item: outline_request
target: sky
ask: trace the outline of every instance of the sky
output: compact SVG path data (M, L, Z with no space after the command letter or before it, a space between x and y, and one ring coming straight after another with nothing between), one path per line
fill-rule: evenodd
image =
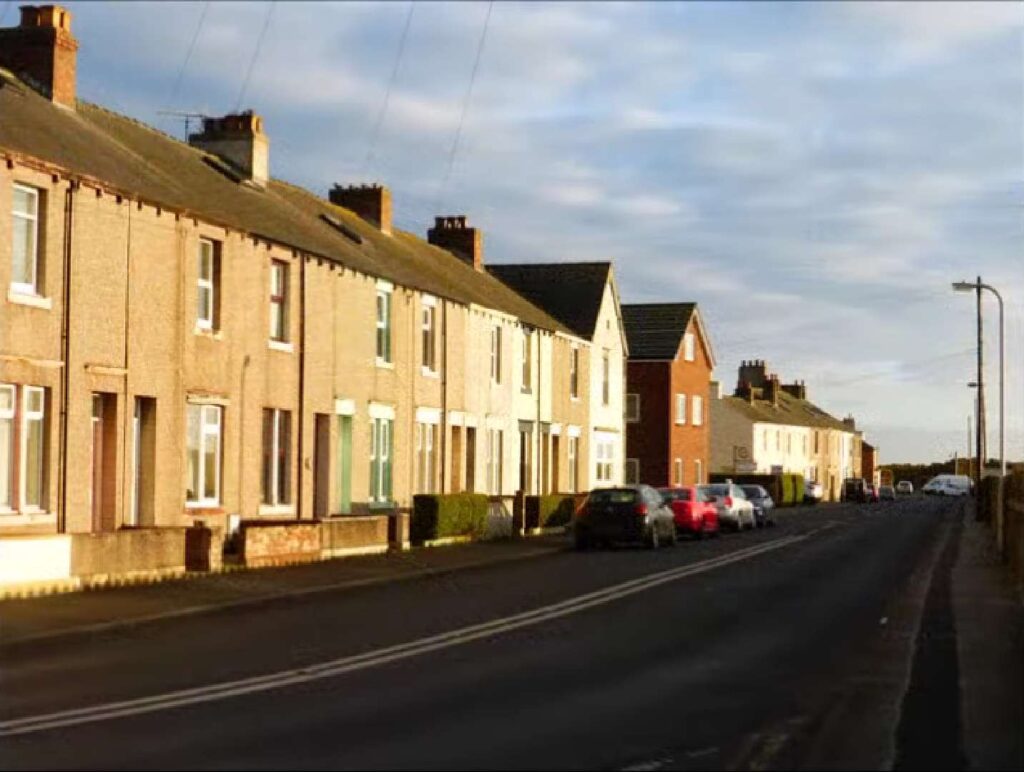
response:
M695 301L700 305L717 359L716 376L730 392L742 359L764 359L784 381L806 380L810 399L840 418L852 413L885 462L924 462L965 454L975 372L975 300L951 291L950 282L980 276L1006 297L1007 455L1024 460L1024 3L503 3L88 3L69 3L79 47L79 96L183 137L185 123L161 110L221 115L241 107L261 113L271 142L271 174L325 194L333 183L382 182L393 190L396 225L424 236L436 214L463 214L484 231L485 262L530 262L612 259L623 302ZM995 300L985 299L986 371L990 456L998 453L998 318ZM15 23L16 6L0 1L1 24Z

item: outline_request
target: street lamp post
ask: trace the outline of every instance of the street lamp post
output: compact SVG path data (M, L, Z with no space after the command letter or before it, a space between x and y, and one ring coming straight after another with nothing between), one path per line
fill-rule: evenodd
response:
M996 534L998 548L1001 554L1003 547L1003 500L1004 480L1006 473L1005 442L1005 347L1004 324L1004 303L1001 295L993 286L982 283L980 275L975 283L962 281L952 283L953 289L958 292L977 292L979 299L978 313L979 335L978 345L979 351L979 367L981 360L981 347L982 343L980 335L981 321L980 292L987 289L996 297L999 307L1000 342L999 375L999 415L1000 459L1000 478L998 488ZM979 413L982 409L981 373L979 370ZM983 417L979 414L979 424L984 421ZM979 482L981 471L979 467Z

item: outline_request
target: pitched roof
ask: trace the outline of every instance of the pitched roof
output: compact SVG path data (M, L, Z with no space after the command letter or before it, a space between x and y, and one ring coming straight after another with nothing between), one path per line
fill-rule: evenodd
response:
M778 407L773 406L770 400L755 398L752 403L741 397L735 396L725 396L719 402L754 422L824 429L833 429L850 432L850 428L808 400L798 398L780 389L778 397Z
M487 273L476 270L457 257L412 234L395 229L389 237L353 213L299 187L274 179L265 190L239 183L213 156L134 120L80 100L75 111L56 106L6 71L0 68L0 150L40 160L80 178L91 179L125 195L313 254L376 277L466 304L475 304L508 313L543 329L568 332L564 325ZM323 213L332 216L361 238L361 243L346 236L322 218Z
M682 338L690 322L696 307L696 303L657 303L653 304L626 304L622 306L623 321L628 341L630 359L673 360L678 352Z
M565 263L493 264L486 266L486 270L559 321L577 335L589 340L593 338L606 286L609 281L611 262L574 262Z

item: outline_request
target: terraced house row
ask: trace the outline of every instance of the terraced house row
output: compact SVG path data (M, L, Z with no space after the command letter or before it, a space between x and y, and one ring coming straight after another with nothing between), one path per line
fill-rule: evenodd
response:
M424 239L393 227L391 194L384 186L339 186L319 195L271 177L271 142L258 115L249 112L208 119L186 143L75 97L76 48L68 11L58 6L24 6L19 26L0 30L0 329L0 583L167 567L194 523L229 531L240 521L311 521L348 514L338 550L387 545L390 513L408 509L416 492L486 492L500 509L514 493L572 492L621 481L624 462L623 397L627 348L613 270L608 262L557 266L487 266L482 233L461 217L438 217ZM555 270L562 300L529 291Z

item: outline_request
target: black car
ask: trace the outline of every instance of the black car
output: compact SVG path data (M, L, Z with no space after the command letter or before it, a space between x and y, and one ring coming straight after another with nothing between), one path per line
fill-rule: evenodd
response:
M773 513L775 506L773 499L767 490L761 486L757 485L741 485L742 489L754 507L755 523L757 527L774 526L775 524Z
M848 478L844 481L841 493L841 501L848 502L865 503L870 502L872 498L869 484L862 478Z
M651 548L656 548L662 544L675 544L677 539L673 511L658 491L646 484L592 490L577 513L574 523L575 547L581 549L617 542L640 542Z

